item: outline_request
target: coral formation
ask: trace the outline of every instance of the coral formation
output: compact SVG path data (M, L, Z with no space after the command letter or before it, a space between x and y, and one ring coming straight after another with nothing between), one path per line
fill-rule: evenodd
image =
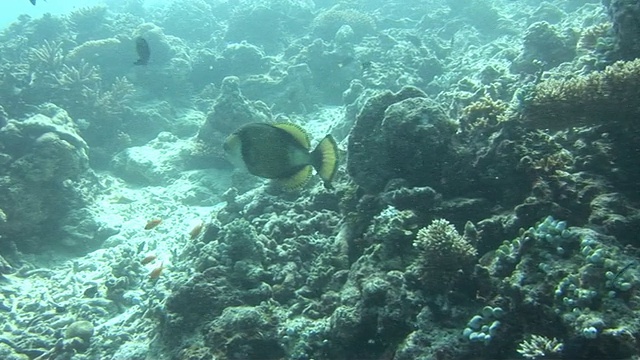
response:
M452 0L442 2L406 1L355 0L347 2L278 0L173 2L152 7L139 0L76 9L67 15L22 16L0 33L0 302L0 359L38 359L390 359L633 358L638 356L638 229L640 225L640 179L638 115L637 2L612 0L594 0L560 2ZM315 140L331 132L343 156L331 192L316 181L297 191L285 192L229 167L221 147L225 137L246 123L287 121L308 129ZM151 50L148 64L135 66L135 39L145 38Z
M523 99L521 111L526 124L538 128L546 128L559 129L573 126L594 125L609 123L617 123L621 125L627 125L633 122L638 116L638 107L633 104L640 95L637 84L640 79L640 59L628 62L620 61L607 67L602 71L569 79L550 79L535 85Z
M317 36L325 40L331 40L342 26L347 25L353 30L355 37L360 38L374 32L375 28L375 20L369 15L353 9L345 9L333 8L316 16L312 23L313 33Z
M530 339L524 341L519 344L518 353L522 355L524 358L529 359L546 358L554 356L562 352L563 344L556 339L557 338L550 339L544 336L532 334Z
M417 271L422 274L417 275L427 284L429 288L435 291L440 288L449 288L456 276L461 270L468 275L477 255L477 251L469 241L459 234L453 225L444 219L437 219L432 221L430 225L419 230L414 241L414 246L418 252L416 263Z
M457 124L448 118L438 105L417 88L405 87L397 93L384 92L369 99L358 116L349 137L347 169L357 184L368 191L380 191L390 179L399 178L407 180L411 186L435 185L441 173L444 159L451 150L451 139L457 130Z
M572 59L575 55L575 45L576 39L558 34L556 29L546 21L542 21L533 24L528 28L523 40L523 51L521 55L515 59L512 68L515 72L522 72L534 74L542 69L547 70L555 67L564 62Z
M604 3L607 6L609 15L613 24L613 28L616 38L617 52L619 57L624 60L632 60L640 57L640 26L640 9L636 0L605 0Z
M30 247L32 241L39 242L48 240L37 240L38 236L48 231L49 223L60 218L67 210L60 210L52 213L48 209L61 207L59 202L76 197L71 189L63 190L66 182L79 180L88 169L87 145L74 122L65 111L52 104L44 104L39 109L40 113L21 121L10 119L6 125L0 129L0 138L3 144L2 152L7 159L8 165L2 180L3 184L0 196L9 220L1 225L2 231L8 238L1 241L23 239L24 243L16 242L17 247ZM52 192L48 189L60 189L56 192Z

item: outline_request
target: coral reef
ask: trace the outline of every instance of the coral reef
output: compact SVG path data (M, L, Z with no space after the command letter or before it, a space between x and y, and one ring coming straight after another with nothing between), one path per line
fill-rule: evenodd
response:
M177 1L152 7L142 1L130 0L77 9L66 15L22 16L0 33L0 294L0 359L38 359L388 359L637 358L638 340L640 194L638 110L637 10L635 1L611 0L592 0L558 2L455 0L428 3L418 0L297 1L293 0ZM229 167L221 149L224 138L245 123L289 121L308 129L315 139L331 132L343 154L331 192L315 180L298 191L286 192ZM150 63L137 67L134 38L146 38L151 49Z

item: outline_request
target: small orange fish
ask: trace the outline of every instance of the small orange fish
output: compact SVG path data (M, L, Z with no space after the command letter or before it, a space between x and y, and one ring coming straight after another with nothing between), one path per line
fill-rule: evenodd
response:
M151 255L148 255L144 258L141 260L141 264L144 265L151 263L151 262L157 258L158 257L154 254L149 254Z
M201 221L193 227L189 233L190 239L192 240L197 238L200 234L201 233L204 226L204 222Z
M149 278L152 280L154 280L160 277L164 268L163 266L163 262L161 262L159 266L153 269L149 274Z
M159 225L162 221L162 219L156 218L148 221L144 228L145 230L149 230L154 228Z

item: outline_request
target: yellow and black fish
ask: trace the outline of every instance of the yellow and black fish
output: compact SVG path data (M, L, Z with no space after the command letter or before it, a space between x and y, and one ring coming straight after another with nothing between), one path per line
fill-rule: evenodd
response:
M311 176L313 167L323 181L326 188L331 188L331 183L336 173L338 161L338 150L336 142L331 135L327 135L317 146L314 150L310 151L311 146L308 134L300 127L291 123L278 123L274 124L258 123L251 123L241 127L228 137L224 144L224 148L231 162L240 167L244 167L253 175L276 180L286 189L296 189L305 185Z

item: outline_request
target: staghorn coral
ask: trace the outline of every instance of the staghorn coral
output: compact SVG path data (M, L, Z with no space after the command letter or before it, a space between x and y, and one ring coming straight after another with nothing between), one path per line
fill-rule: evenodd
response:
M522 119L526 125L537 128L561 129L574 126L597 125L609 122L617 122L622 123L634 121L640 114L640 108L635 104L640 96L640 89L637 85L640 81L640 59L628 62L617 62L607 67L603 71L568 79L550 79L535 85L529 93L522 99L521 110Z
M94 105L98 114L105 114L118 115L122 113L124 105L131 99L135 92L135 88L131 82L125 77L118 77L107 91L99 92L101 91L89 91L90 95L94 96Z
M69 66L64 64L60 73L55 76L56 80L61 87L69 90L78 89L82 90L89 89L98 84L101 79L98 67L90 65L82 59L78 66Z
M44 44L32 49L30 55L30 59L37 67L47 71L58 71L62 66L64 59L64 55L62 47L62 42L58 41L52 41L44 40Z

